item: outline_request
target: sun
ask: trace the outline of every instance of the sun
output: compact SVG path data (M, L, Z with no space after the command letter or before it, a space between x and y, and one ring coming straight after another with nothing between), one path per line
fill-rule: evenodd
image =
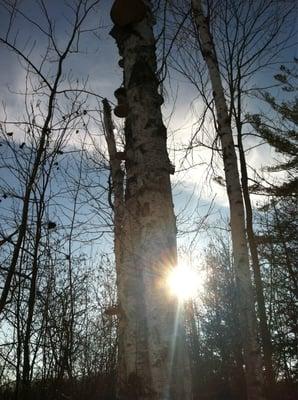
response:
M193 268L188 265L181 263L171 269L168 276L167 283L171 294L176 296L180 301L187 301L194 298L198 295L201 290L203 285L202 278L198 272Z

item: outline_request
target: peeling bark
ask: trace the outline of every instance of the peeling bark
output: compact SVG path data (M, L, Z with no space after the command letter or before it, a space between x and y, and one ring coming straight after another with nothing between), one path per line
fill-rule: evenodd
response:
M119 344L118 399L152 399L191 400L190 380L190 371L185 343L182 313L178 313L178 301L170 295L166 286L166 275L170 267L176 264L177 255L176 246L176 220L174 215L170 179L170 174L173 168L169 160L166 144L167 132L163 122L160 108L161 102L156 74L155 40L152 27L153 23L149 2L144 3L146 7L146 15L141 21L125 26L115 26L111 33L116 40L123 61L124 73L124 84L128 113L125 124L125 171L126 175L122 226L120 235L122 246L122 256L119 260L116 253L118 296L120 309L119 322L120 340ZM118 16L113 14L113 20L117 21Z

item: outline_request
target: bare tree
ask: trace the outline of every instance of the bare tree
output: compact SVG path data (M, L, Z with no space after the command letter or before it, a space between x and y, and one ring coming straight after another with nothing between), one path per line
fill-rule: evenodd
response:
M35 130L35 135L38 131L38 140L34 157L24 191L23 196L21 218L17 231L16 240L10 264L2 291L0 301L0 312L2 312L5 306L21 249L22 243L26 233L32 191L39 177L39 173L40 169L47 157L47 146L51 139L51 134L55 127L54 111L57 104L57 98L66 93L60 87L63 76L63 67L68 54L78 51L77 46L83 24L90 12L96 5L98 1L91 2L82 0L78 2L77 6L73 11L73 19L71 31L68 39L63 49L60 49L55 40L53 23L50 19L44 3L40 4L48 24L48 29L44 30L38 23L32 22L46 37L50 43L46 54L40 65L36 65L30 59L30 51L28 56L23 51L18 48L15 40L10 38L12 27L13 18L16 13L20 13L26 20L30 19L9 3L4 2L2 6L7 9L11 16L6 35L0 37L0 43L10 49L26 63L28 67L28 71L37 79L37 87L33 87L33 93L46 90L47 98L47 103L42 112L43 117L40 125L34 118L26 123L29 129ZM49 52L53 52L57 60L55 64L56 70L54 74L48 78L44 73L44 62L49 56ZM71 117L69 114L66 119L71 122ZM73 115L78 110L71 110ZM64 120L66 116L61 116ZM10 131L5 133L9 135ZM65 126L67 130L67 123Z
M21 9L3 0L1 6L9 15L7 32L0 39L0 44L8 49L21 60L20 64L25 70L24 86L17 94L24 97L24 115L17 115L14 120L4 112L4 118L1 122L1 143L0 166L3 173L0 178L1 208L0 246L1 250L1 314L1 363L5 359L5 377L11 382L16 378L14 388L15 398L32 398L32 381L71 378L79 375L80 367L79 358L87 357L86 350L88 346L83 318L90 320L89 333L94 336L94 342L88 353L93 364L93 374L99 374L100 368L111 373L115 363L115 321L103 320L105 305L101 306L100 318L96 316L100 308L91 305L90 289L94 270L88 279L83 257L76 257L74 247L78 252L78 243L84 240L88 241L86 231L84 237L78 238L84 222L78 222L79 208L86 207L82 213L86 219L88 211L85 200L81 194L84 179L81 175L83 170L76 157L86 158L84 146L80 154L69 139L81 130L88 134L87 97L89 93L84 81L81 88L78 80L66 73L68 56L79 52L80 36L95 30L83 27L99 1L79 1L69 9L69 31L62 45L56 38L54 24L43 1L39 4L41 13L46 19L48 26L44 27L27 16ZM16 15L38 30L47 43L42 61L38 65L32 48L26 52L13 24ZM76 173L76 180L72 185L62 182L63 170L68 168L70 163L72 173ZM105 334L111 345L107 351L101 336ZM95 348L95 339L102 341ZM90 311L89 315L86 310L88 301ZM97 281L93 277L94 287ZM13 337L13 344L8 340Z
M237 134L236 150L239 150L241 173L241 187L245 208L245 220L247 236L254 275L260 332L264 361L267 389L273 391L274 383L274 375L272 363L272 347L265 306L261 274L253 228L253 211L250 199L249 190L250 177L247 170L246 151L244 140L250 134L246 134L244 126L246 122L244 110L250 102L249 95L256 87L256 80L267 69L274 65L282 55L284 50L293 45L293 32L291 21L293 17L293 5L287 2L284 7L265 0L260 2L227 0L229 1L208 1L202 3L205 11L208 28L214 49L216 48L216 60L227 107L227 116L230 120L231 130ZM200 94L204 109L196 131L191 140L188 150L200 146L204 146L213 152L223 154L218 142L222 126L218 124L217 107L214 97L215 92L213 82L209 82L208 70L200 58L202 46L197 45L196 29L187 18L189 10L183 2L172 4L172 12L171 17L174 21L175 31L180 30L175 47L175 52L171 58L171 66L182 74L193 84ZM203 138L204 132L204 123L207 134L211 144L206 144ZM210 133L210 122L207 118L209 113L214 132ZM225 180L220 176L216 180L223 185ZM175 37L173 32L169 37ZM263 84L270 85L269 81ZM169 25L167 29L172 30Z
M237 283L239 307L238 311L242 338L244 350L244 359L246 367L246 375L248 398L257 400L263 398L262 391L262 374L260 358L260 353L257 340L256 319L254 305L254 296L250 274L248 250L247 247L245 225L245 214L239 174L231 124L231 116L229 115L216 52L214 42L210 32L210 28L208 20L204 13L201 1L192 0L192 8L200 42L200 48L207 66L213 90L219 138L221 142L227 189L230 207L231 229L235 267L235 271L237 279Z
M158 81L156 73L155 39L152 31L153 19L150 2L133 2L127 10L120 1L115 1L110 14L115 25L111 33L116 40L124 69L124 86L114 92L119 104L115 109L115 114L120 117L125 117L125 146L124 153L117 152L116 148L108 105L104 103L106 135L111 163L115 205L115 244L117 268L117 281L119 305L119 355L118 388L120 398L158 399L162 397L174 399L190 399L190 376L187 355L185 351L183 321L178 312L177 300L167 293L166 281L167 273L177 263L176 244L176 226L171 192L170 175L173 169L168 157L166 145L167 133L163 123L160 108L162 98L158 91ZM123 171L120 166L125 162L125 186L123 189ZM124 162L116 161L117 156Z

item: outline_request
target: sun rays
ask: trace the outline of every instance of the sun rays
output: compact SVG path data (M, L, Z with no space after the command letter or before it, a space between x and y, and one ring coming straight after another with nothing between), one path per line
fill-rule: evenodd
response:
M196 270L196 269L185 263L180 263L171 269L168 275L167 280L167 285L171 294L177 297L179 301L184 302L195 298L203 290L204 282L204 276Z

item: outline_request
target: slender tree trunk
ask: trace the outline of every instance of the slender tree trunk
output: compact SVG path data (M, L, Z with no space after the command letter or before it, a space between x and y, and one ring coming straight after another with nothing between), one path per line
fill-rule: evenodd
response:
M47 112L41 134L36 151L36 155L28 178L26 187L24 191L24 196L22 208L20 225L18 229L18 236L13 251L9 268L1 295L0 300L0 315L6 304L13 276L19 259L19 255L21 250L23 241L27 231L28 217L31 205L30 201L34 186L34 185L38 179L38 175L44 154L47 139L50 131L49 128L53 115L57 88L62 74L62 64L66 55L66 53L59 61L57 73L54 84L49 96Z
M238 130L238 144L241 173L241 181L244 201L246 214L246 227L247 235L251 258L251 262L253 270L259 319L260 334L263 348L264 360L266 383L269 391L272 392L274 385L274 375L272 363L272 349L271 336L267 321L265 302L263 290L263 285L256 242L253 227L253 215L248 186L248 179L245 155L242 142L241 127L238 122L237 132Z
M21 278L20 280L17 288L16 311L16 334L17 338L16 361L16 379L14 397L15 400L19 400L20 394L21 375L22 355L22 348L23 342L22 344L23 337L22 339L21 324L22 326L21 319L21 290L22 292ZM20 266L22 263L23 255L23 251L21 254L20 261ZM19 272L21 273L21 268L19 268Z
M215 49L212 37L209 28L208 20L204 15L202 5L200 0L192 0L192 8L195 22L198 32L202 54L206 62L212 86L216 110L219 136L221 141L225 174L230 210L230 218L237 288L238 294L238 299L239 321L244 353L244 359L246 370L246 380L248 400L259 400L263 398L262 391L262 374L256 328L256 320L254 304L254 295L251 281L248 252L246 239L244 209L236 154L234 144L230 118L227 107Z
M41 237L41 228L43 209L43 197L41 206L40 204L41 209L38 210L37 221L34 243L34 250L32 264L30 287L29 293L28 306L28 311L25 331L23 349L23 373L22 377L23 395L25 400L30 400L31 369L33 366L30 360L31 355L30 342L32 332L32 328L36 298L36 292L37 278L39 263L39 249Z
M158 82L156 74L155 41L152 28L153 24L149 1L140 2L145 8L145 14L137 22L131 21L125 26L114 17L115 26L112 31L112 36L116 39L119 50L124 62L124 86L127 110L125 134L126 138L125 159L126 178L125 189L125 210L121 226L122 255L117 271L118 298L120 307L119 315L120 335L119 351L120 355L118 378L119 399L157 399L186 400L191 399L190 379L190 369L186 350L183 320L178 307L178 301L170 294L166 285L166 278L170 268L176 264L176 222L174 213L169 173L172 169L166 149L167 132L163 122L160 108L161 98L158 92ZM134 13L134 9L128 6L129 12Z
M194 302L191 300L185 305L186 309L186 317L188 325L188 331L189 340L190 344L189 345L191 372L193 385L193 389L194 393L199 393L202 380L199 380L198 377L200 376L201 362L202 355L201 354L201 343L199 326L197 325L197 321L199 317Z
M114 126L111 115L111 108L107 100L103 99L104 123L104 130L108 149L111 173L112 183L111 191L113 194L114 200L112 205L114 213L114 247L117 277L117 287L120 287L119 280L121 273L123 261L123 254L126 248L125 243L126 238L124 232L124 209L125 205L124 200L124 172L121 166L121 159L119 159L114 134ZM118 330L117 334L118 338L118 362L119 368L121 371L124 367L123 337L123 324L118 324Z

